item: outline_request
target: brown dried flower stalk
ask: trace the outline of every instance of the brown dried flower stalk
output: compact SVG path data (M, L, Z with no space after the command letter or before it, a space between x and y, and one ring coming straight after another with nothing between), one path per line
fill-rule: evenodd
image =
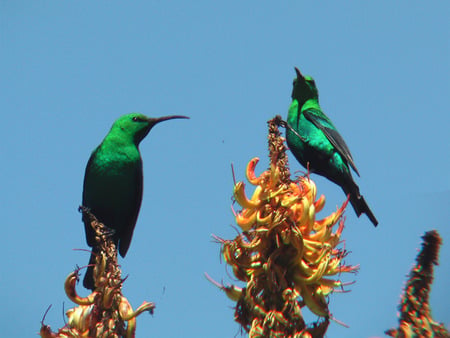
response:
M122 294L122 280L117 258L117 249L110 237L111 231L101 223L85 207L79 208L89 220L96 233L96 239L100 249L96 259L96 264L94 270L94 278L96 289L88 297L80 297L76 291L76 285L78 281L79 273L78 269L73 272L65 279L65 291L70 300L79 305L65 312L68 318L67 324L57 332L52 332L49 326L42 323L40 333L41 337L49 338L54 337L135 337L136 317L144 311L152 312L155 307L153 303L145 302L134 311L128 301Z
M232 267L235 277L246 284L244 289L234 285L226 286L216 283L236 304L235 319L251 337L323 337L332 317L328 305L328 296L335 290L341 291L344 285L341 281L330 277L346 272L354 272L358 267L343 265L342 260L346 255L346 251L337 248L344 225L341 217L348 201L343 204L341 208L324 219L316 220L316 214L324 207L325 199L323 195L316 200L316 185L307 177L299 177L293 182L290 178L285 145L277 126L280 121L276 118L269 122L269 146L270 168L257 177L254 172L258 158L251 159L247 167L247 180L256 187L251 199L246 197L244 182L237 182L234 187L234 197L243 209L236 214L236 222L243 231L233 240L218 239L222 244L222 253L226 263ZM305 306L313 313L319 316L318 321L307 326L302 315L302 311Z
M450 334L446 329L444 325L436 322L432 319L429 301L429 295L431 286L433 279L433 271L434 265L438 265L438 261L439 251L442 240L437 231L433 230L426 233L422 238L423 239L422 248L416 260L416 264L410 273L399 308L399 328L387 330L385 333L392 337L403 337L407 338L414 337L424 337L449 338Z

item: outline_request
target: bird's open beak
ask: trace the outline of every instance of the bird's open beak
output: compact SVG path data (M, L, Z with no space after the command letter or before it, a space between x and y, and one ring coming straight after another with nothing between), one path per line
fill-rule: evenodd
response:
M154 125L161 122L173 119L189 119L189 117L180 115L168 115L170 116L165 116L157 118L149 118L149 119L152 123Z
M295 69L297 77L298 78L304 79L303 75L301 73L297 67L295 67Z

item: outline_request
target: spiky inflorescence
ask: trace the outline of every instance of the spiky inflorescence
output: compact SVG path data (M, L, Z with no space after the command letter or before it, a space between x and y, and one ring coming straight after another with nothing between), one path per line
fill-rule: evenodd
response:
M446 329L444 325L433 321L429 303L429 295L431 286L433 279L433 267L438 264L439 251L442 240L437 231L433 230L426 233L422 238L423 239L422 248L416 260L416 264L410 273L399 308L400 312L399 317L399 329L390 329L384 333L392 337L436 337L449 338L450 334Z
M80 297L77 293L75 287L78 281L79 269L69 274L65 282L65 290L69 299L79 305L65 312L68 318L67 324L57 332L52 332L50 327L42 323L40 333L41 337L134 337L136 326L136 317L144 311L154 312L154 303L145 302L134 311L128 301L122 294L122 280L117 258L117 249L111 238L111 231L101 223L84 207L79 208L88 218L96 233L96 240L99 246L99 252L96 258L96 264L94 268L94 278L96 289L88 297Z
M357 267L342 264L342 260L346 255L346 251L337 248L344 225L341 217L348 201L343 204L338 210L322 220L316 220L316 214L324 207L325 199L323 195L316 200L316 185L307 177L299 177L293 182L290 178L285 144L276 125L280 122L275 118L269 122L269 146L270 168L256 178L254 171L259 158L252 159L247 166L247 180L256 187L251 199L246 197L244 182L237 182L234 187L234 197L243 209L236 214L236 222L243 231L233 240L218 239L222 244L222 252L225 260L232 268L236 278L246 283L245 287L217 285L236 303L235 319L251 337L322 337L327 329L329 321L332 317L328 307L328 296L335 290L341 291L344 285L340 280L328 278L344 272L355 272ZM302 315L302 310L305 306L313 313L319 316L318 321L307 326ZM337 228L333 233L333 227L338 224Z

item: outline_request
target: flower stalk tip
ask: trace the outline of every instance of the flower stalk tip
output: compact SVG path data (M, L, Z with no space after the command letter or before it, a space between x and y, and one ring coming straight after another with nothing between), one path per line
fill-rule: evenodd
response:
M426 337L449 338L450 334L443 324L435 322L431 315L431 310L429 302L429 295L433 278L434 265L438 265L439 249L443 241L437 231L433 230L424 234L423 238L422 248L417 257L416 262L409 275L399 307L399 328L389 329L385 333L392 337Z
M56 332L52 332L49 326L41 323L40 335L45 338L64 337L125 337L130 338L135 337L136 323L136 317L146 311L153 313L155 305L149 302L145 302L134 311L127 299L122 293L122 284L121 273L117 259L117 249L111 238L111 231L101 223L86 209L81 207L82 212L89 220L96 233L96 238L99 249L94 270L94 280L96 289L86 297L79 296L76 289L79 278L79 268L69 274L65 281L64 288L69 299L77 305L66 312L68 319L67 324Z

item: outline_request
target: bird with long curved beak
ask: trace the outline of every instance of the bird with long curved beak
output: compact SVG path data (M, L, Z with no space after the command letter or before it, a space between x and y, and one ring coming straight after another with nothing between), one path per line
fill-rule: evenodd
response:
M155 125L161 122L173 119L188 119L188 117L179 115L173 115L155 118L148 117L139 113L131 113L117 119L102 142L92 153L86 167L83 190L83 206L89 208L92 214L96 216L98 220L113 230L113 240L121 256L125 257L130 245L142 201L143 185L143 168L139 145ZM98 250L96 247L95 234L88 219L83 218L87 243L92 249L90 261L83 283L86 288L94 290L93 267Z

